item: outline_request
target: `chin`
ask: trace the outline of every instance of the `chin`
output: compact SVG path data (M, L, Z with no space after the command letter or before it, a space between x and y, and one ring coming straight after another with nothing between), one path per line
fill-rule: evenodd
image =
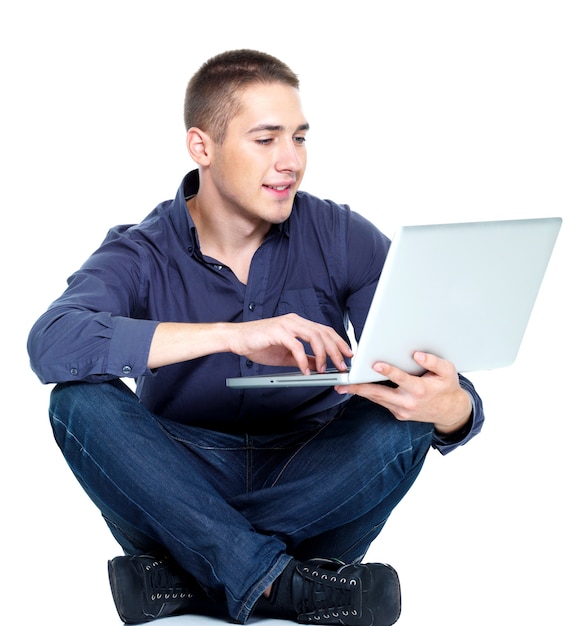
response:
M282 211L271 220L272 223L278 225L283 223L288 220L292 212L292 211L291 207L288 211Z
M276 224L280 224L286 221L290 217L292 210L293 203L289 203L288 205L282 205L278 207L275 207L266 213L266 219L269 223Z

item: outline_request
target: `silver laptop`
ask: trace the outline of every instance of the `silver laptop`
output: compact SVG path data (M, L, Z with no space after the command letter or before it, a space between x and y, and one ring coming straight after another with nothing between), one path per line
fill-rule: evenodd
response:
M416 376L424 372L411 357L417 350L432 353L452 362L460 372L486 370L508 366L515 360L562 222L561 217L409 226L401 227L393 238L351 366L347 372L332 371L307 375L298 372L228 378L226 384L231 387L326 386L386 380L383 376L374 372L371 366L378 361L392 364Z

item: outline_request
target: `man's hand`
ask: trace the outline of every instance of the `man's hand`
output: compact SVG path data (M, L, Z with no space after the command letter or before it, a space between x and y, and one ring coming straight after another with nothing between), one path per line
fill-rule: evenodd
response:
M470 398L466 391L461 388L456 370L452 363L428 353L416 352L413 357L418 364L427 370L422 376L411 375L400 369L386 363L375 363L374 370L388 378L398 386L394 388L379 384L373 383L340 386L336 388L339 393L349 393L361 396L387 408L397 419L405 421L416 421L433 423L440 434L448 434L456 431L467 423L472 409Z
M344 359L352 357L352 351L346 342L332 328L305 319L293 313L277 317L255 321L232 324L229 351L248 358L255 362L266 365L298 367L303 373L308 374L313 370L321 372L325 370L328 356L339 370L344 371L347 366ZM306 354L301 340L310 344L312 355Z

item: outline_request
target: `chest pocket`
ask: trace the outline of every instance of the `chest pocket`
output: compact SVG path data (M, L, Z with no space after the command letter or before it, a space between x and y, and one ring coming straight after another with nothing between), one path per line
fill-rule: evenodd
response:
M321 307L315 289L308 289L290 290L283 292L282 296L278 305L277 314L282 315L289 313L295 313L305 318L319 323L326 324L327 320Z

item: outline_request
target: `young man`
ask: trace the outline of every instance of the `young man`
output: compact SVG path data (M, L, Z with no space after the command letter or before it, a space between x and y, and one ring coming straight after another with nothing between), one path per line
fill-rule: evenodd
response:
M257 51L241 50L220 54L204 64L188 84L185 102L187 147L198 168L185 177L174 200L162 203L138 225L116 227L70 280L67 288L32 328L28 345L32 367L43 383L57 383L51 394L50 415L56 439L77 479L98 507L125 554L109 562L110 581L118 614L126 623L140 623L168 615L215 611L243 624L252 613L294 620L362 626L387 626L399 619L400 593L396 572L390 565L360 563L368 548L415 479L431 446L445 453L466 442L482 428L483 406L471 383L456 372L452 364L430 354L414 354L427 373L417 378L383 362L373 366L395 383L334 388L228 389L224 379L295 366L306 373L333 365L343 371L352 355L347 335L348 319L359 337L390 241L374 226L347 207L298 191L305 170L308 123L301 108L297 76L279 60ZM136 395L120 379L126 376L137 380Z

